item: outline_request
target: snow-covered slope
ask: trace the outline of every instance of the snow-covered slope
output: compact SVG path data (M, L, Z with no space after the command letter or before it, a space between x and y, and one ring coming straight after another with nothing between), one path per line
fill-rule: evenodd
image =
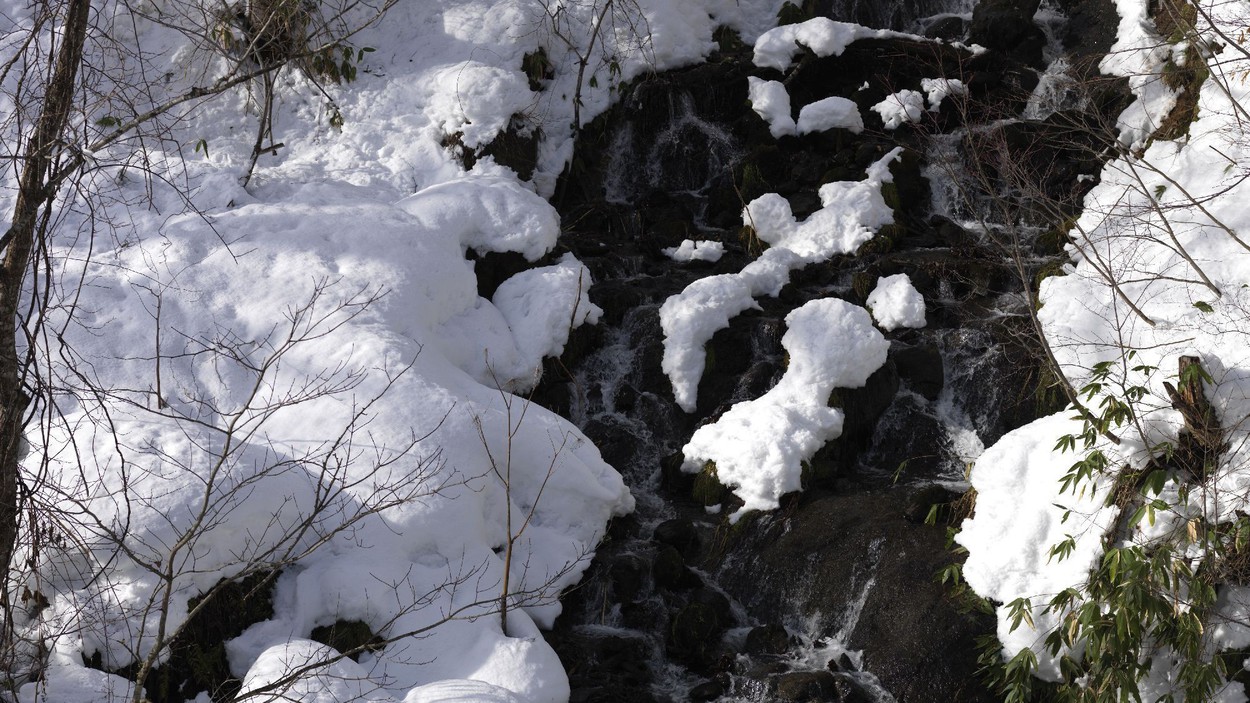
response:
M285 566L275 585L274 615L227 644L232 671L257 691L335 653L305 639L314 627L358 619L392 642L379 651L295 676L294 699L564 701L569 688L559 661L536 631L556 618L558 592L578 580L609 518L632 510L633 500L617 474L573 425L514 394L533 386L544 356L560 353L572 327L596 322L588 270L570 256L538 267L557 239L559 218L545 200L571 151L573 104L579 93L583 123L607 106L619 80L701 59L711 49L713 28L730 23L750 39L772 26L779 2L626 2L613 38L595 42L587 78L578 89L576 55L592 42L593 3L528 0L397 2L372 24L364 5L346 15L359 62L354 83L319 86L293 68L278 73L273 133L248 187L241 186L256 136L258 81L180 108L161 119L161 139L123 143L93 154L82 190L63 193L48 250L48 317L32 348L54 400L28 428L27 478L60 537L18 555L36 566L15 585L50 601L23 613L19 633L51 651L41 681L23 686L22 700L107 701L128 696L125 680L83 668L84 655L118 668L145 658L186 619L192 598L219 581L266 566ZM189 4L157 1L132 13L124 3L99 3L87 55L137 111L222 75L229 63L175 27L196 12ZM515 119L542 134L538 168L530 183L484 156L468 173L447 144L486 145ZM536 266L505 281L489 300L480 297L469 252L518 252ZM4 57L23 49L32 14L23 2L2 6ZM88 137L127 118L120 100L90 105L76 128ZM553 63L544 91L532 92L521 59L542 45ZM497 614L508 545L513 547L507 630ZM15 173L6 170L0 206L12 212ZM106 51L112 41L133 53L124 59ZM11 145L20 126L10 124L3 138Z
M1008 657L1029 646L1038 652L1041 676L1059 679L1058 659L1045 651L1042 639L1063 620L1064 610L1044 614L1044 604L1065 588L1081 589L1108 549L1173 544L1196 569L1212 552L1186 537L1246 514L1250 483L1247 423L1250 413L1250 226L1245 166L1250 150L1244 115L1250 99L1243 77L1246 54L1226 41L1245 25L1244 3L1202 4L1196 20L1211 75L1201 86L1196 117L1185 136L1174 141L1146 141L1176 103L1176 92L1159 77L1165 60L1183 61L1186 44L1170 45L1158 39L1144 2L1120 0L1120 39L1103 69L1128 76L1139 99L1119 120L1121 142L1134 151L1108 163L1072 230L1066 274L1042 282L1040 318L1051 350L1070 382L1079 389L1094 381L1085 405L1101 414L1109 397L1130 402L1135 416L1115 430L1119 444L1102 435L1093 447L1109 459L1106 470L1062 493L1058 483L1087 450L1057 451L1059 438L1085 430L1073 410L1037 421L1006 436L979 459L970 478L978 493L976 515L965 522L958 540L971 552L964 570L969 586L999 603L999 632ZM1201 482L1172 471L1157 497L1169 506L1134 524L1105 500L1118 474L1145 467L1165 443L1176 445L1184 424L1163 383L1178 384L1178 358L1195 355L1210 376L1204 385L1228 444ZM1215 609L1205 613L1209 652L1225 646L1245 646L1244 589L1228 585ZM1179 659L1163 648L1142 688L1143 701L1179 691ZM1013 628L1009 601L1031 598L1032 620ZM1219 700L1246 700L1238 684L1219 690ZM1069 537L1073 539L1070 557L1056 557L1051 550ZM1187 596L1180 595L1176 612L1188 609Z

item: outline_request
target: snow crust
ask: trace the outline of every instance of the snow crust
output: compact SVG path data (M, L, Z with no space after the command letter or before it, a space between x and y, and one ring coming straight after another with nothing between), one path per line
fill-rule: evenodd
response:
M907 274L901 273L877 279L877 284L866 300L868 308L879 326L886 331L901 328L922 328L926 325L925 310L925 303L922 295L916 290Z
M888 167L902 152L897 147L868 168L865 180L827 183L818 190L823 208L799 223L785 198L773 192L749 202L743 213L743 223L752 227L759 240L771 246L738 273L716 275L697 280L664 302L660 309L661 326L665 336L662 370L669 376L678 405L687 412L693 412L697 404L697 387L705 366L705 346L716 331L728 327L730 320L745 310L759 307L754 299L762 295L777 296L788 281L790 272L839 254L851 253L874 236L880 227L893 222L893 214L881 195L881 184L893 181Z
M703 470L707 462L714 462L717 479L729 487L745 504L728 518L735 523L745 511L775 509L782 494L799 490L802 465L827 442L841 435L844 413L827 405L833 388L862 388L868 377L885 363L889 346L864 309L838 299L820 299L804 304L785 317L788 328L781 342L789 357L789 364L779 383L758 399L737 403L713 423L701 426L683 448L685 471L694 473Z

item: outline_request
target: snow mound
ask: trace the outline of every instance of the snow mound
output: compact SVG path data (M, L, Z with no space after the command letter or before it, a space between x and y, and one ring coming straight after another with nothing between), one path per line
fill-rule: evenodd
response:
M801 109L796 127L799 134L805 134L825 131L836 128L844 128L856 134L862 132L864 125L856 104L849 99L833 96L808 104Z
M834 21L823 17L817 17L804 22L775 28L762 34L755 42L753 62L756 66L784 71L790 67L802 47L806 47L820 57L838 56L855 40L870 38L883 38L893 36L911 36L885 30L877 30L850 23Z
M887 130L893 130L905 123L914 123L919 121L925 110L925 96L918 92L908 88L891 94L877 104L873 105L870 109L880 115Z
M792 115L791 101L787 90L781 82L773 80L766 80L752 76L748 76L748 99L754 111L768 123L771 135L775 138L796 135L796 124Z
M699 428L683 448L685 471L694 473L703 470L707 462L713 462L717 478L745 502L742 508L729 517L733 523L746 511L774 509L782 495L799 489L803 462L811 458L826 442L841 435L843 416L842 411L828 407L829 394L836 388L861 388L869 376L886 362L889 345L863 309L835 298L811 301L786 316L788 329L781 341L789 356L789 366L776 386L757 399L736 404L715 422Z
M942 78L923 78L921 82L922 89L925 93L930 111L938 111L944 99L953 95L959 96L967 94L967 87L961 80Z
M1008 655L1030 646L1039 652L1039 673L1052 680L1059 674L1057 659L1044 652L1041 641L1060 622L1061 614L1041 612L1049 599L1067 587L1080 587L1103 552L1103 537L1116 520L1118 509L1103 505L1113 482L1101 476L1074 492L1061 492L1061 480L1078 457L1074 453L1055 450L1058 437L1082 432L1082 421L1070 419L1070 411L1039 419L1004 436L979 457L970 476L977 500L974 516L964 521L956 540L970 552L962 570L967 583L981 596L999 602L998 636ZM1018 598L1031 598L1035 628L1023 623L1012 632L1006 604ZM1065 559L1051 558L1050 549L1069 537L1075 538L1075 548ZM1099 448L1112 452L1110 446Z
M881 329L890 330L901 328L922 328L926 325L925 312L925 303L922 295L916 290L907 274L901 273L879 279L876 286L867 299L867 305Z

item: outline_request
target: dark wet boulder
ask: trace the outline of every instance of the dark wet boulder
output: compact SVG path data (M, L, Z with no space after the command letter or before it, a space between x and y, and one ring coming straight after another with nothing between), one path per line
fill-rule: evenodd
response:
M897 700L910 702L956 700L966 703L994 701L977 676L976 637L994 632L994 618L959 608L933 576L955 558L946 548L944 528L911 523L903 517L908 503L901 491L875 490L834 495L807 493L783 514L767 515L735 530L716 574L719 583L757 618L770 622L818 617L830 631L812 633L826 637L841 627L854 603L862 597L864 606L852 626L848 646L863 652L863 664Z
M991 49L1005 53L1030 65L1039 66L1042 59L1042 50L1046 42L1045 34L1032 20L1040 4L1040 0L980 0L974 9L969 31L969 41Z

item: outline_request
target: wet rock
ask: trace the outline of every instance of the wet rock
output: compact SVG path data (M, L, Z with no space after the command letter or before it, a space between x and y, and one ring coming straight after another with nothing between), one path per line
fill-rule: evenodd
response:
M854 662L847 653L843 653L835 659L829 661L828 667L831 671L838 672L853 672L858 670Z
M623 554L614 559L609 567L610 578L614 595L621 603L634 603L642 596L645 585L648 566L642 558L631 554Z
M874 703L878 698L851 676L835 674L834 687L837 694L836 700L840 703Z
M912 492L908 499L904 512L907 519L914 523L924 523L935 506L942 506L956 500L960 494L937 484L922 487Z
M692 570L685 565L682 555L676 548L670 545L662 545L658 551L652 564L652 572L654 580L657 586L672 590L682 590L696 588L702 585L702 581Z
M755 656L762 655L777 655L785 653L789 647L790 641L789 635L783 626L775 624L770 624L754 628L748 632L744 646L745 653Z
M878 490L837 495L807 493L783 515L772 515L752 522L734 532L716 576L719 584L757 618L775 622L818 615L835 624L873 578L862 612L852 628L847 647L863 651L864 664L899 701L933 701L956 700L966 703L987 703L994 700L977 676L976 637L994 632L993 617L958 611L932 575L954 559L945 546L944 529L905 522L902 518L907 503L899 491Z
M793 701L797 703L836 701L840 700L836 686L836 679L833 673L826 671L805 671L785 674L778 676L775 693L777 699L783 701Z
M687 519L674 519L660 523L655 529L652 539L657 542L673 546L686 559L691 559L697 554L700 546L700 539L693 523Z
M969 41L1010 55L1031 65L1040 65L1042 57L1042 50L1046 42L1044 32L1032 21L1041 0L980 0L974 9L969 31Z
M949 15L941 18L931 23L925 28L923 35L929 38L951 41L959 41L963 39L966 32L965 21L960 16Z
M693 701L712 701L724 695L725 691L724 685L716 679L712 679L696 686L691 689L688 694L689 698Z
M673 619L669 635L669 652L672 656L697 668L706 667L716 660L719 653L719 641L723 631L721 616L711 605L696 601L687 605L677 612Z
M944 384L943 361L939 350L932 346L908 346L893 344L890 350L890 356L893 360L899 377L911 389L931 401L936 400L940 394Z

